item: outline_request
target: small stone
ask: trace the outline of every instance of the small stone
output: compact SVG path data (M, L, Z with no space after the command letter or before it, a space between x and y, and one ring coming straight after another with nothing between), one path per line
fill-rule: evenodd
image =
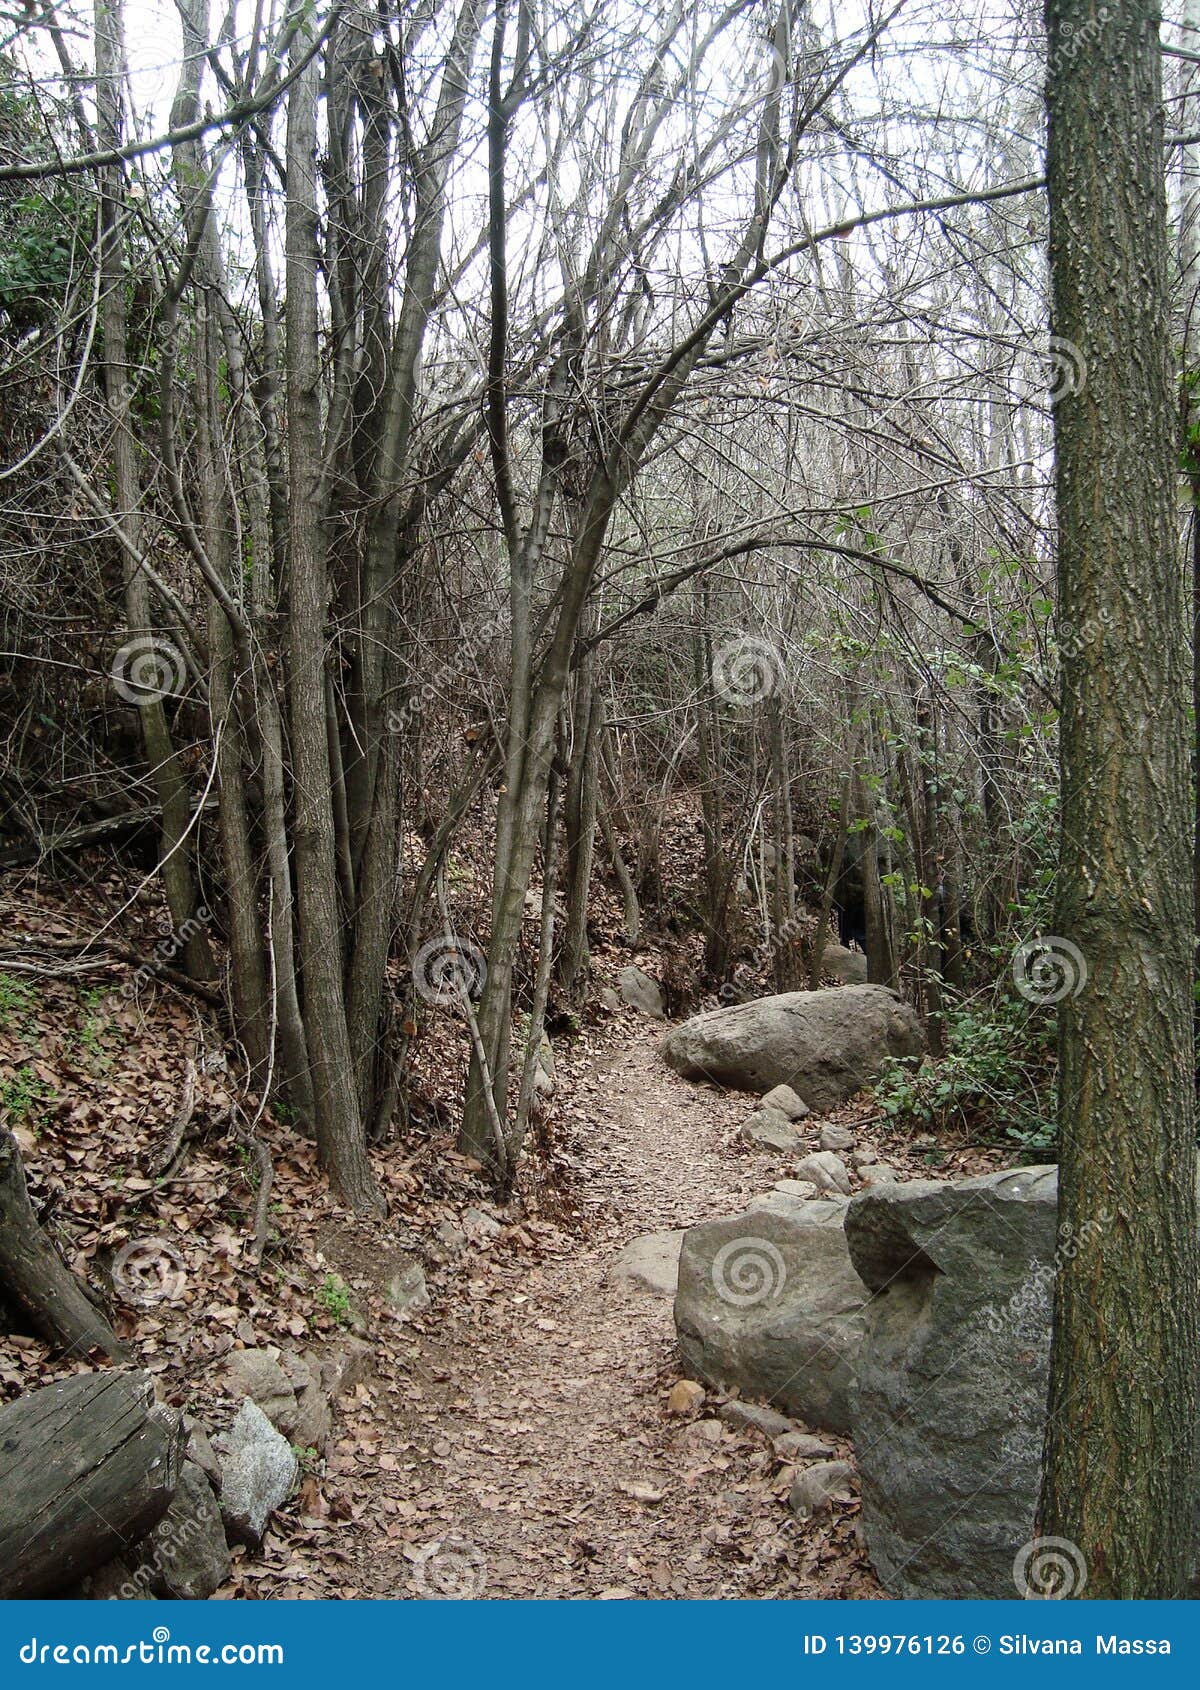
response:
M771 1440L792 1430L792 1423L786 1416L771 1408L757 1404L734 1399L724 1403L719 1412L721 1420L734 1429L757 1432Z
M436 1236L442 1247L453 1253L459 1252L466 1246L467 1240L464 1232L448 1219L443 1219L439 1224L436 1230Z
M431 1303L423 1270L418 1263L409 1263L397 1271L387 1285L385 1296L394 1309L403 1314L420 1311L429 1308Z
M316 1362L322 1388L330 1402L336 1402L340 1396L368 1378L373 1370L373 1347L363 1339L349 1338L344 1340L332 1351L321 1357L318 1363L310 1353L310 1365Z
M818 1189L812 1182L804 1180L784 1179L775 1183L773 1191L782 1195L799 1200L812 1200L818 1198Z
M774 1450L778 1457L785 1462L795 1462L821 1459L834 1455L833 1446L815 1434L790 1429L773 1440Z
M689 1379L681 1379L672 1387L667 1400L667 1413L673 1416L683 1417L692 1415L700 1408L705 1399L706 1393L702 1385Z
M279 1360L279 1352L261 1348L250 1348L232 1352L225 1358L223 1383L230 1394L251 1400L260 1408L272 1424L289 1435L297 1407L295 1391Z
M852 1166L857 1169L869 1164L875 1163L878 1159L878 1150L869 1147L850 1152L849 1159Z
M795 1177L815 1184L820 1191L848 1195L851 1189L850 1175L845 1165L837 1155L830 1151L820 1150L809 1155L796 1164L794 1171Z
M850 1462L834 1460L820 1462L803 1470L797 1475L789 1494L789 1505L799 1518L806 1519L830 1506L833 1501L847 1501L852 1498L851 1485L855 1471Z
M708 1443L720 1443L724 1436L724 1428L720 1420L712 1418L694 1421L688 1429L688 1433Z
M809 1107L790 1085L779 1084L767 1092L761 1099L761 1106L765 1109L773 1109L784 1115L790 1121L802 1120L811 1113Z
M854 1134L850 1129L830 1122L822 1128L818 1140L820 1150L842 1153L852 1151L856 1143Z
M890 1183L897 1183L900 1179L898 1172L889 1164L881 1162L862 1165L857 1170L860 1178L865 1186L870 1187Z
M248 1398L244 1400L229 1431L218 1443L223 1457L221 1507L227 1538L256 1550L261 1543L270 1514L290 1497L299 1475L298 1462L289 1442L276 1430L257 1404Z
M684 1234L682 1229L648 1234L634 1240L624 1247L605 1276L610 1283L629 1285L657 1296L673 1298L677 1289L679 1256Z
M621 1007L621 1000L617 992L612 987L606 986L601 988L598 995L601 1006L610 1011L618 1011Z
M468 1235L488 1239L496 1237L502 1231L502 1224L492 1215L473 1205L465 1211L462 1218L464 1228Z
M803 1143L801 1135L782 1113L773 1110L761 1109L754 1114L740 1127L740 1138L757 1146L785 1154L795 1152Z

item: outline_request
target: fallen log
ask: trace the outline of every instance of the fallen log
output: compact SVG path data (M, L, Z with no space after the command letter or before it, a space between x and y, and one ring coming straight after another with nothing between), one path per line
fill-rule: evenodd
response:
M141 1541L167 1511L180 1478L186 1443L182 1417L155 1402L152 1382L146 1374L106 1371L76 1376L34 1391L0 1409L0 1599L33 1598L60 1593Z
M11 1132L0 1128L0 1292L30 1320L35 1330L55 1345L82 1358L97 1347L113 1360L123 1359L125 1353L103 1313L92 1303L82 1282L69 1269L38 1222L29 1199L19 1148Z

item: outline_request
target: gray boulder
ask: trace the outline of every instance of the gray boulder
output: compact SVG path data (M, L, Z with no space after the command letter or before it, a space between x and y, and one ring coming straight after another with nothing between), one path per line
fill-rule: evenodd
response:
M854 1149L856 1141L854 1132L850 1129L835 1123L828 1123L821 1129L818 1140L819 1150L843 1154Z
M261 1544L270 1514L289 1498L299 1477L299 1465L293 1449L250 1398L244 1400L228 1432L217 1443L222 1456L221 1510L228 1539L256 1549Z
M672 1029L662 1043L662 1055L671 1068L689 1078L709 1078L740 1089L761 1092L779 1084L793 1085L816 1113L826 1112L878 1078L886 1058L919 1056L925 1041L915 1012L887 987L861 985L810 992L786 993L705 1012Z
M850 1261L873 1293L858 1361L852 1424L862 1488L862 1523L872 1563L888 1592L902 1598L1012 1598L1015 1554L1033 1537L1047 1392L1053 1264L1056 1245L1056 1174L1054 1168L1035 1167L954 1182L883 1183L850 1201L845 1228Z
M864 1323L865 1289L850 1264L843 1229L845 1201L803 1202L772 1192L769 1202L738 1215L703 1223L685 1233L680 1259L674 1321L687 1373L706 1382L769 1402L810 1425L842 1431L849 1427L849 1402Z
M611 1266L607 1277L611 1283L624 1283L658 1296L673 1297L677 1289L679 1257L684 1235L683 1230L656 1232L637 1238L623 1248Z
M845 985L866 984L868 977L868 962L865 954L836 943L827 943L823 951L821 972L823 976L835 979Z
M217 1590L229 1576L231 1563L220 1513L208 1476L195 1462L184 1461L180 1482L167 1513L134 1553L136 1557L129 1580L141 1592L158 1597L185 1600L205 1600Z
M620 970L617 977L617 987L622 1002L645 1013L660 1019L665 1016L665 1005L661 989L657 981L643 969L633 964Z

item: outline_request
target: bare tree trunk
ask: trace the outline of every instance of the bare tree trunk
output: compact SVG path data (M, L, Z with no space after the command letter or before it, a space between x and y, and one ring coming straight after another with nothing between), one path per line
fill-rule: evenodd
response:
M589 653L577 671L577 687L573 713L572 750L564 810L564 835L566 879L566 917L559 961L559 979L565 991L572 997L581 995L590 962L587 931L588 906L598 807L599 750L604 729L604 693L595 683L594 660Z
M342 924L336 862L326 701L327 618L331 593L326 562L319 413L320 369L316 292L316 111L319 71L314 60L302 68L292 86L288 105L286 256L286 338L289 493L289 692L295 816L294 828L304 1006L319 1156L339 1194L355 1208L378 1212L385 1206L369 1163L348 1025L343 976ZM298 65L304 56L301 43L294 52Z
M1115 0L1099 15L1087 0L1047 0L1050 239L1053 327L1086 361L1086 388L1063 397L1055 408L1060 626L1104 630L1064 655L1060 725L1062 836L1056 947L1076 987L1059 1005L1059 1227L1076 1248L1059 1253L1041 1531L1075 1544L1088 1572L1067 1594L1097 1599L1167 1599L1179 1596L1194 1552L1197 1411L1200 1352L1192 995L1193 927L1186 613L1177 551L1159 40L1156 14L1135 0ZM1104 231L1104 263L1096 263L1099 230Z
M204 924L194 920L197 905L189 835L191 815L187 779L174 748L162 698L184 678L178 652L160 636L153 620L147 576L131 559L142 554L142 496L130 407L133 385L127 345L127 280L124 250L127 215L120 168L108 166L101 173L100 319L103 338L103 371L106 400L113 422L112 464L115 520L124 534L125 596L129 689L137 705L145 753L162 814L162 875L172 922L185 937L183 956L188 974L201 981L215 978L215 970ZM124 58L123 0L95 0L97 141L104 151L120 148L122 137L122 81ZM158 664L158 678L138 685L133 671L150 672Z

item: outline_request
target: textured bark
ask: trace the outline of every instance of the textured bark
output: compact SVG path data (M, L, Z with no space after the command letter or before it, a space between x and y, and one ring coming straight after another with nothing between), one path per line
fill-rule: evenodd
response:
M1090 632L1064 662L1061 727L1062 854L1057 928L1082 956L1087 982L1060 1004L1060 1222L1073 1243L1059 1266L1041 1531L1073 1541L1087 1562L1087 1598L1169 1598L1179 1595L1194 1523L1198 1261L1195 1177L1187 623L1174 520L1174 460L1157 11L1120 0L1099 15L1086 0L1049 0L1048 161L1053 327L1086 358L1086 384L1056 407L1060 625Z
M317 67L314 61L303 70L292 87L288 115L287 291L286 320L290 590L289 619L289 696L295 815L294 828L305 1029L312 1074L316 1133L321 1162L341 1196L355 1208L380 1211L384 1204L369 1163L347 1023L342 961L342 926L336 865L326 707L326 625L330 594L322 517L319 403L320 377L316 291L317 266L315 172Z
M108 168L102 176L100 265L104 387L107 405L113 419L112 466L115 520L125 537L125 602L127 630L131 640L151 640L157 636L146 573L130 559L142 552L141 488L130 404L132 386L127 341L127 279L124 247L123 183L120 169ZM161 850L163 883L174 927L183 934L186 971L197 980L212 980L216 974L204 925L194 920L196 901L189 843L190 801L186 776L177 756L162 699L150 695L140 700L138 714L145 755L162 815ZM123 8L120 0L97 0L95 11L97 140L102 147L117 147L122 137L120 79L124 58Z

